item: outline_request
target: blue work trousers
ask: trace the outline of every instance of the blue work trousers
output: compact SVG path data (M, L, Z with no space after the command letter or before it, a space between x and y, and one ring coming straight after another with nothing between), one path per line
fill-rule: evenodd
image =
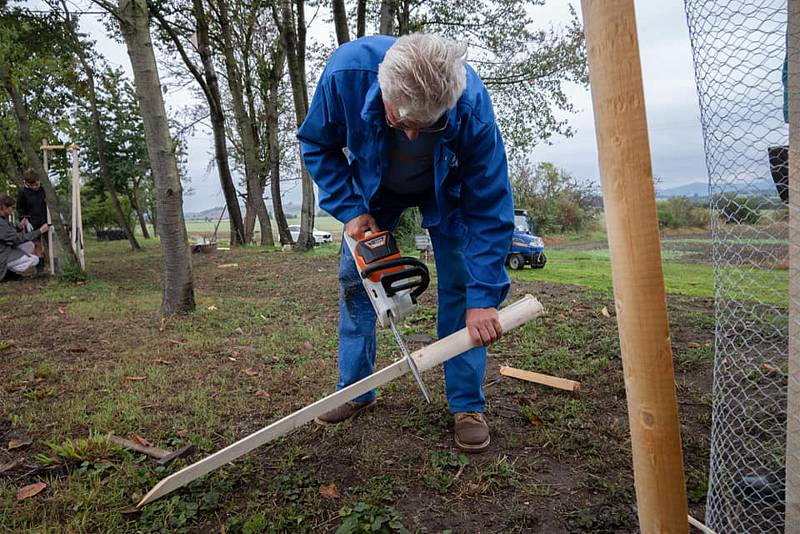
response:
M374 371L376 356L376 314L363 286L351 254L343 242L339 267L340 304L338 366L340 375L337 389L341 389L370 375ZM464 256L464 236L447 235L440 226L428 228L434 250L438 279L438 335L440 339L464 327L466 315L466 289L467 275ZM482 387L486 363L486 347L477 347L444 362L446 393L451 412L483 412L486 405ZM407 199L398 199L397 195L387 195L379 193L369 209L380 230L394 230L404 209L419 204ZM375 390L353 399L358 402L366 402L375 398Z

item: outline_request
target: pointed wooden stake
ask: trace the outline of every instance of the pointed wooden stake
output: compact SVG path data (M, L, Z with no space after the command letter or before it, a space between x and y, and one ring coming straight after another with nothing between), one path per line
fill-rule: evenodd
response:
M344 388L297 411L238 441L231 445L163 479L146 494L137 506L141 507L171 492L224 465L254 449L301 426L319 416L369 391L387 383L405 374L409 369L407 361L402 359L378 371L356 383ZM411 356L415 361L419 370L424 371L444 362L476 346L465 328L415 352ZM505 333L542 315L544 311L538 300L530 295L499 311L499 320Z

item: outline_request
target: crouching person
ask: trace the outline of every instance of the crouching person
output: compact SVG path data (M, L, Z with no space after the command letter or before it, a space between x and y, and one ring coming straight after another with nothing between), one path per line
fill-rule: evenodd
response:
M15 201L6 194L0 194L0 280L18 278L17 274L22 273L37 265L40 260L34 253L34 241L44 234L48 232L49 228L47 224L43 224L40 228L27 233L21 232L8 218L14 212Z

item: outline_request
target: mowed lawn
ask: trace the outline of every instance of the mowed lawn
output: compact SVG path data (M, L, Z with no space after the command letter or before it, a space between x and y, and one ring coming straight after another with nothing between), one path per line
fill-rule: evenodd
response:
M528 281L544 281L554 283L576 285L609 292L612 288L611 263L607 248L590 251L558 250L550 248L546 252L548 262L545 268L536 270L528 267L520 271L512 271L512 276L516 279ZM738 296L743 300L759 300L765 303L788 306L788 270L766 269L750 266L728 267L723 270L728 279L743 286ZM665 286L668 293L696 297L714 297L713 266L709 263L684 263L670 258L670 254L664 254L665 258L662 262Z

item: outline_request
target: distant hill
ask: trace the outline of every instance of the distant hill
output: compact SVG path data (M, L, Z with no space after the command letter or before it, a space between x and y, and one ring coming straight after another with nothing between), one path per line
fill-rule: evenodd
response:
M688 184L666 189L657 189L656 196L659 198L666 198L680 196L695 197L707 197L709 193L709 184L701 181ZM775 184L770 180L757 180L747 186L747 190L741 190L741 186L731 184L727 187L732 191L735 191L740 194L756 194L761 193L776 194Z
M184 216L186 220L212 220L217 221L225 208L222 205L197 212L185 212ZM283 207L286 216L290 218L299 215L302 206L290 202L284 204ZM271 202L267 204L267 209L272 212ZM244 206L241 206L242 212L244 215ZM227 211L224 218L227 219Z

